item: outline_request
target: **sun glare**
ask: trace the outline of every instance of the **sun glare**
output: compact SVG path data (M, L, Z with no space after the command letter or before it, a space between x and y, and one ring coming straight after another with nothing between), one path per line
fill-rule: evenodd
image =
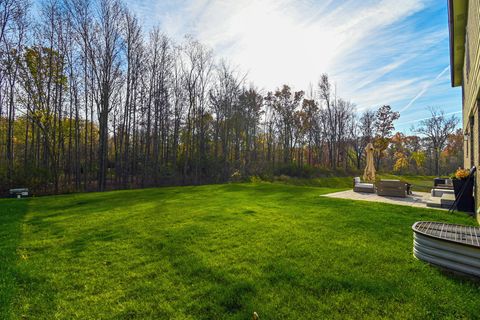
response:
M341 41L342 37L332 28L324 26L318 21L314 24L303 22L301 16L293 6L282 7L274 1L251 1L247 5L236 11L228 21L222 21L216 26L222 30L211 29L201 34L203 39L214 47L219 47L224 49L221 54L230 57L234 63L247 70L250 77L263 87L270 88L279 86L283 83L289 83L299 87L304 87L323 72L328 72ZM237 39L233 44L230 39ZM215 32L216 36L212 36L211 32Z

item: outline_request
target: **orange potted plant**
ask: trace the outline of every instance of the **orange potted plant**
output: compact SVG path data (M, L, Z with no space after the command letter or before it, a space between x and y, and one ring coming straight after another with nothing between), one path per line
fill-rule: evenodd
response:
M460 211L469 212L474 212L473 184L473 179L469 179L470 174L470 170L461 168L456 170L454 178L452 179L453 183L455 196L456 200L456 209Z

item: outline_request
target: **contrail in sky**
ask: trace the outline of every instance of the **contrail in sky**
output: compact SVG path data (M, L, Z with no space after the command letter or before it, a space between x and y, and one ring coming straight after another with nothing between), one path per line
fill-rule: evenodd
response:
M427 90L441 77L449 70L450 66L448 66L439 74L438 74L434 80L429 82L427 85L425 85L419 93L404 107L400 110L400 112L404 112L406 110L417 100L424 95Z

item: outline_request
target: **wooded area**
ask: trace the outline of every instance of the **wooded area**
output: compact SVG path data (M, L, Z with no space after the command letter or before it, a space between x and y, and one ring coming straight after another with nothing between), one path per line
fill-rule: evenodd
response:
M356 171L362 168L365 145L371 141L377 149L376 166L383 170L403 173L448 174L462 163L463 134L460 130L455 132L457 121L432 108L432 118L420 122L417 131L420 135L406 136L395 132L394 123L400 116L387 105L358 114L353 103L336 95L336 90L325 73L308 92L297 91L285 85L267 93L248 83L245 75L227 61L216 59L211 50L191 37L186 37L182 43L176 43L156 27L146 33L138 19L122 2L114 0L51 0L34 9L26 0L1 0L0 12L0 193L12 187L26 186L39 193L53 193L180 184L194 184L220 182L254 176L270 176L276 174L301 174L304 167L309 172L339 172Z

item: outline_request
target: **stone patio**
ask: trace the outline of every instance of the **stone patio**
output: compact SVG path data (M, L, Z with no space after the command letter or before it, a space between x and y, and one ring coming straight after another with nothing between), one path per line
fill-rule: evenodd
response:
M431 193L421 192L415 192L405 198L397 197L391 197L379 196L374 193L363 193L355 192L352 190L348 190L346 191L336 192L334 193L322 195L326 197L344 199L356 200L386 203L414 207L423 208L427 208L427 201L430 201L431 197ZM432 209L447 210L442 208L434 208L428 207Z

